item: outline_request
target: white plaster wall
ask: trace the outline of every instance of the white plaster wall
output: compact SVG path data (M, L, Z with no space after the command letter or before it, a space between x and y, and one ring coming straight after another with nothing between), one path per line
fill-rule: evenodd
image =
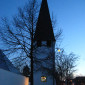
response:
M38 59L42 59L48 56L48 54L49 56L51 52L52 54L53 52L53 55L51 54L50 58L51 57L53 57L54 59L55 54L54 50L55 52L55 42L53 42L51 47L47 47L46 45L46 41L44 41L42 42L43 46L37 48L34 52L34 57L35 55ZM41 77L44 73L44 70L42 74L42 71L38 71L34 73L34 85L53 85L53 77L49 77L51 76L47 75L47 81L45 82L41 82ZM48 65L44 64L48 67L51 67L49 65L51 64ZM56 82L54 80L54 85L56 85ZM54 60L50 61L53 63L54 63ZM45 74L44 76L46 76ZM36 45L36 42L35 43ZM37 66L36 65L36 67L37 67Z
M29 78L16 74L2 69L0 69L0 85L29 85Z
M51 47L47 47L46 45L46 41L42 41L42 46L40 47L37 48L38 47L36 46L35 46L37 49L34 51L34 56L38 57L39 58L43 58L47 56L49 55L47 54L53 53L55 50L55 42L53 42ZM35 44L37 43L36 41ZM44 45L45 46L43 46L43 45ZM54 56L53 55L53 57L54 57Z
M47 78L46 82L42 82L41 79L42 74L39 70L38 72L34 74L34 85L53 85L53 80L50 76L46 76Z

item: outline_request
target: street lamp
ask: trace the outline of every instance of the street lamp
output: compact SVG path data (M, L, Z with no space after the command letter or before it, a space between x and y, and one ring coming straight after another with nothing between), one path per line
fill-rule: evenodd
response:
M56 48L59 53L61 50L62 49Z
M58 53L59 52L62 50L58 49Z

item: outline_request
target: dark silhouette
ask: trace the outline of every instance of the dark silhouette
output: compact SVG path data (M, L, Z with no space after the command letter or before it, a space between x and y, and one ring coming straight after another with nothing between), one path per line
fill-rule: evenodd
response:
M23 75L27 77L29 77L30 74L28 66L25 66L23 70Z
M56 74L60 77L58 77L60 81L68 80L67 81L69 80L67 79L72 79L73 77L73 73L77 70L75 69L76 65L76 61L78 60L78 56L77 56L73 53L71 53L67 55L63 49L61 49L59 53L57 50L56 55ZM57 79L57 78L56 77L56 79Z
M53 70L55 66L54 65L52 62L50 63L51 60L55 60L54 59L50 57L48 57L52 55L52 53L49 54L49 56L42 60L41 58L41 60L37 58L37 60L35 57L33 61L34 54L33 56L33 52L36 48L33 43L35 43L33 42L39 39L39 40L43 39L42 40L50 41L46 43L48 43L48 48L52 44L51 41L55 41L54 34L53 35L52 25L49 12L47 4L47 0L42 0L42 3L39 16L40 18L37 18L38 16L37 17L39 10L38 11L39 4L38 6L36 0L33 0L31 1L23 8L19 8L19 13L14 18L13 16L13 20L12 22L14 23L8 22L10 21L5 18L3 18L3 26L0 27L3 30L0 30L0 37L1 37L3 42L6 47L3 50L5 51L6 55L16 54L17 52L18 56L15 56L19 58L17 59L24 57L23 60L27 59L28 58L30 59L31 65L31 85L33 85L33 68L34 64L40 65L41 61L45 62L45 60L48 60L49 63L53 65L53 69L51 71L51 67L50 70L42 65L43 69L47 69L48 71L48 73L53 73L54 70ZM62 32L61 31L58 31L57 35L56 33L56 40L57 38L57 41L60 36ZM41 31L37 30L39 26L40 29L41 27ZM21 63L20 61L17 63ZM37 23L37 27L36 24L36 22ZM43 32L44 34L44 35L42 34ZM38 19L38 23L37 20L37 19ZM36 28L36 33L35 31ZM39 37L38 35L39 33Z

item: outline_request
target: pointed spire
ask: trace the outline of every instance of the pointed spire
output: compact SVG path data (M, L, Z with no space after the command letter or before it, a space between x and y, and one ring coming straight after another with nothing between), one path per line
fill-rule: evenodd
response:
M35 33L34 40L38 40L45 41L50 40L55 41L55 39L54 35L51 21L48 7L47 2L47 0L42 0L40 11L37 24L36 27Z

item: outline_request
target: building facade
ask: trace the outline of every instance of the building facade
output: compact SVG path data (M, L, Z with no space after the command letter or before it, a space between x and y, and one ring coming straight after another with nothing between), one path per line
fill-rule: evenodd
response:
M40 11L37 24L36 27L34 38L34 51L33 55L34 59L33 58L34 62L34 66L33 64L34 67L33 69L34 71L34 75L33 77L34 85L55 85L54 71L55 69L55 39L54 35L51 21L48 7L47 0L42 0Z
M30 85L29 82L29 78L28 77L22 76L22 75L14 66L11 62L6 56L3 52L4 51L0 50L0 85Z

